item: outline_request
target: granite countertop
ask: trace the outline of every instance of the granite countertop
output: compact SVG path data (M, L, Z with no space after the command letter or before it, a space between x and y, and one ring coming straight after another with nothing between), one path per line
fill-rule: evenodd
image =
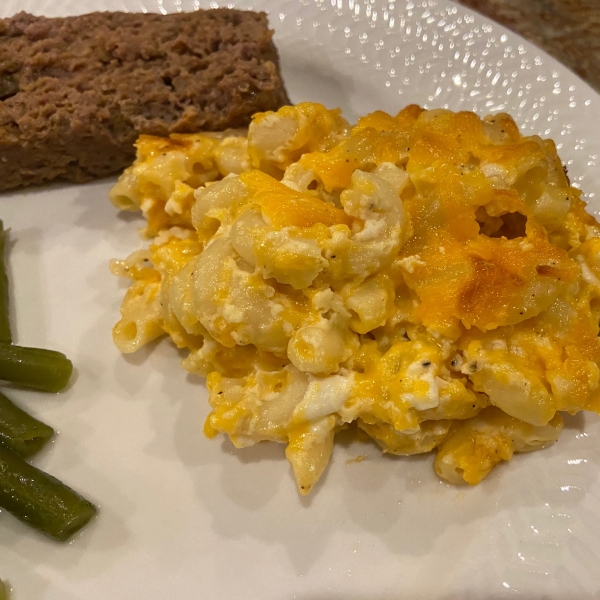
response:
M457 0L462 4L471 8L502 24L543 49L572 70L600 92L600 0Z

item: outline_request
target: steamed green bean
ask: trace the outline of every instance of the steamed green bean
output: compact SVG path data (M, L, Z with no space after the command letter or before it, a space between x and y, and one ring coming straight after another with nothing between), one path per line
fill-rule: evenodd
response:
M54 434L54 429L39 421L21 409L0 392L0 444L25 458L36 454Z
M64 541L68 539L89 522L96 512L95 506L55 478L32 466L16 455L0 447L0 505L17 518L57 540Z
M0 582L0 600L8 600L8 594L7 589L3 581L1 579Z
M0 342L10 343L12 340L9 317L9 305L8 282L4 257L5 247L5 241L6 235L2 221L0 219Z
M18 346L0 342L0 380L5 380L22 386L49 392L58 392L66 386L72 373L73 367L72 363L64 354L51 350Z

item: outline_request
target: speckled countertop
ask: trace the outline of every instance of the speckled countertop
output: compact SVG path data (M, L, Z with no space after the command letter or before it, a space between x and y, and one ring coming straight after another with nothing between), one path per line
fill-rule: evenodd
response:
M499 22L545 50L575 72L600 92L600 0L458 0L463 4Z

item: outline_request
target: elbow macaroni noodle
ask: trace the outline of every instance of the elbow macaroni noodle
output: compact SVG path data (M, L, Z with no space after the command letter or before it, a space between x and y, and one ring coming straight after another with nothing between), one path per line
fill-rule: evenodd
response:
M437 450L436 472L449 482L476 484L499 462L555 442L562 428L561 412L599 411L600 226L586 211L578 191L570 186L552 141L521 136L512 118L503 114L488 117L408 106L395 116L375 111L351 127L336 110L306 103L255 116L248 132L139 138L137 159L110 192L117 208L142 211L148 223L143 234L153 239L149 249L112 264L113 273L133 279L114 330L114 341L122 352L131 352L166 333L178 347L190 350L183 367L206 378L212 410L204 426L208 437L225 432L238 448L269 440L284 443L301 494L308 494L327 466L336 432L354 423L388 453L407 455Z

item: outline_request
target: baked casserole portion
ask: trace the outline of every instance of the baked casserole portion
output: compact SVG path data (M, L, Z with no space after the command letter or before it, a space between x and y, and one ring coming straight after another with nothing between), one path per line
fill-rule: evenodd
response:
M350 126L337 110L308 102L255 116L248 132L139 138L137 159L112 190L111 198L119 208L144 212L151 246L113 264L114 273L132 278L114 333L115 344L128 353L166 333L178 347L190 350L183 367L206 378L212 409L203 428L208 436L225 433L238 448L266 440L284 443L301 494L309 493L329 462L336 432L354 423L389 453L407 455L437 450L436 472L449 482L476 484L501 460L554 443L562 429L562 412L599 411L600 227L567 179L553 141L522 136L513 120L505 113L489 117L409 106L394 116L375 111Z

